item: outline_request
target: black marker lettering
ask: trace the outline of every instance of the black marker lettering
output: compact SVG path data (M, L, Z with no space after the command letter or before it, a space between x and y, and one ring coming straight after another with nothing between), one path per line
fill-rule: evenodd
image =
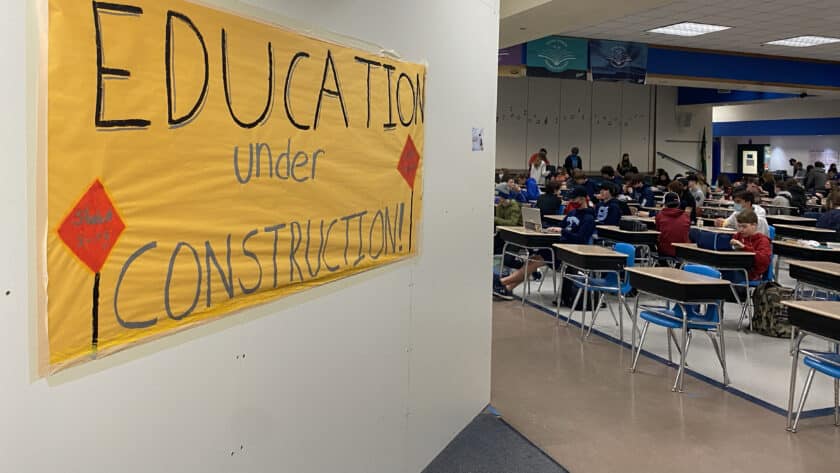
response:
M109 67L104 66L101 24L100 19L100 11L139 16L143 14L142 8L130 5L94 1L92 4L94 21L97 65L97 84L96 107L94 117L95 126L101 128L146 128L152 123L148 120L142 119L118 119L108 120L104 118L104 80L106 76L128 78L131 74L129 70Z
M328 251L329 240L333 226L337 224L338 220L334 219L329 225L327 229L326 236L324 241L323 260L324 264L328 271L333 272L337 271L340 267L340 265L332 266L327 262L326 257L327 249Z
M389 115L388 122L383 125L384 129L387 130L395 129L397 125L393 121L393 111L392 88L392 74L396 67L388 64L383 64L383 68L386 70L388 89L388 111Z
M396 101L398 114L400 122L404 127L410 126L415 119L416 109L416 94L414 85L411 81L409 76L404 73L401 73L398 78L397 85L397 89L396 93L397 97ZM406 80L411 91L412 97L411 104L412 102L412 110L410 118L407 120L404 119L401 103L401 87L403 78Z
M355 59L357 62L366 64L367 68L366 84L367 90L367 112L366 127L370 129L371 111L371 67L380 67L381 63L356 56Z
M328 50L325 62L320 92L315 112L313 129L317 129L318 127L322 101L325 93L330 97L339 99L345 125L345 127L349 127L349 122L347 113L341 90L340 80L335 67L330 50ZM327 75L331 70L336 89L334 90L326 88Z
M298 52L291 60L286 78L284 97L284 106L287 117L292 124L297 128L303 130L308 130L310 125L305 125L297 122L291 109L290 97L291 95L291 81L298 62L301 59L311 57L307 52Z
M205 42L202 35L190 18L180 13L174 12L170 10L167 14L166 30L167 28L165 58L166 82L168 109L168 122L170 126L176 126L188 123L194 119L203 105L207 96L209 81L209 62L208 53ZM173 28L172 21L174 18L184 22L193 32L197 38L201 46L203 54L204 74L204 80L200 94L196 102L188 114L175 118L175 103L173 93L174 78L172 54L173 54Z
M237 179L240 184L245 184L249 182L251 178L253 170L254 152L254 148L253 144L249 144L249 160L248 171L247 176L243 179L241 175L239 167L238 152L239 147L237 146L234 147L233 160L233 164L235 175Z
M251 122L245 122L238 118L233 109L230 89L229 70L227 47L227 35L225 29L222 29L221 34L222 60L222 74L226 103L232 119L242 128L253 128L263 123L268 117L272 107L274 94L274 68L273 49L271 41L267 43L268 59L268 91L265 109L257 119Z

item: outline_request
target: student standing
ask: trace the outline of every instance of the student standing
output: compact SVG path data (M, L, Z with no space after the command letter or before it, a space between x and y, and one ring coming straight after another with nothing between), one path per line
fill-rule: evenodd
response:
M542 182L545 177L550 173L547 169L549 162L547 158L547 151L545 148L541 148L538 153L532 155L529 160L529 168L530 178L538 183Z
M582 159L579 155L579 149L576 147L572 147L570 155L566 157L563 167L565 168L568 174L572 175L575 169L582 169Z
M824 164L819 161L815 163L813 168L806 174L805 183L805 189L810 192L815 192L824 189L827 179L827 174L825 173Z

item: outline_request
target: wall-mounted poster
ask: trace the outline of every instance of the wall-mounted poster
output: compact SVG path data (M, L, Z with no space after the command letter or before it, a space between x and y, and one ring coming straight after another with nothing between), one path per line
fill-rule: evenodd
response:
M585 79L588 66L588 42L584 39L550 36L526 43L526 60L529 76L545 76L580 79Z
M75 0L49 0L47 119L45 247L42 257L44 307L41 311L41 369L47 373L262 303L417 254L423 182L425 67L324 41L261 22L180 0L136 0L110 3Z
M645 82L647 67L648 46L644 44L602 40L591 40L589 44L590 62L593 80L624 81L641 84Z

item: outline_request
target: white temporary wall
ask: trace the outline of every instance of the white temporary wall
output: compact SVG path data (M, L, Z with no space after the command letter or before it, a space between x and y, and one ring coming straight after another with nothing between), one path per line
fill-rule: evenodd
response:
M531 77L513 78L500 77L498 92L496 166L500 168L524 169L530 156L541 148L547 148L549 160L555 164L561 164L573 146L579 148L585 170L598 170L604 165L616 166L623 152L630 153L631 159L642 172L648 171L652 160L652 87L617 83Z
M424 1L255 0L251 2L275 14L259 13L261 18L295 18L299 27L357 37L398 52L408 59L429 61L426 115L424 216L420 257L273 303L42 380L34 377L35 255L42 236L35 234L36 78L39 46L34 2L6 1L0 11L4 73L0 93L5 108L0 124L6 167L0 178L0 204L6 220L0 262L0 472L228 473L233 472L415 472L421 470L490 399L490 201L487 183L492 179L498 33L498 1ZM485 152L471 152L471 130L485 128ZM252 7L233 0L211 2L234 11L254 12Z

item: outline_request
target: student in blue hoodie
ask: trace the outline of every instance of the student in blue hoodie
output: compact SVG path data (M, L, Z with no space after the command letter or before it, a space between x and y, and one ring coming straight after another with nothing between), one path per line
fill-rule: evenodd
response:
M525 198L529 201L533 201L538 200L541 194L539 187L536 180L529 177L526 181L525 185L525 189L523 191Z
M559 226L547 228L549 232L561 233L562 237L558 242L574 244L590 244L595 230L595 212L587 206L587 194L583 188L578 187L573 189L568 196L570 201L577 203L580 207L572 211ZM503 279L494 274L493 283L493 295L506 300L513 300L512 290L517 286L522 283L527 275L532 273L552 259L551 250L539 250L528 265L517 270ZM561 262L555 260L555 269L559 268Z
M617 192L613 183L605 182L601 184L598 196L599 201L595 210L596 215L595 219L597 224L604 225L618 226L623 213L619 201L614 197Z

